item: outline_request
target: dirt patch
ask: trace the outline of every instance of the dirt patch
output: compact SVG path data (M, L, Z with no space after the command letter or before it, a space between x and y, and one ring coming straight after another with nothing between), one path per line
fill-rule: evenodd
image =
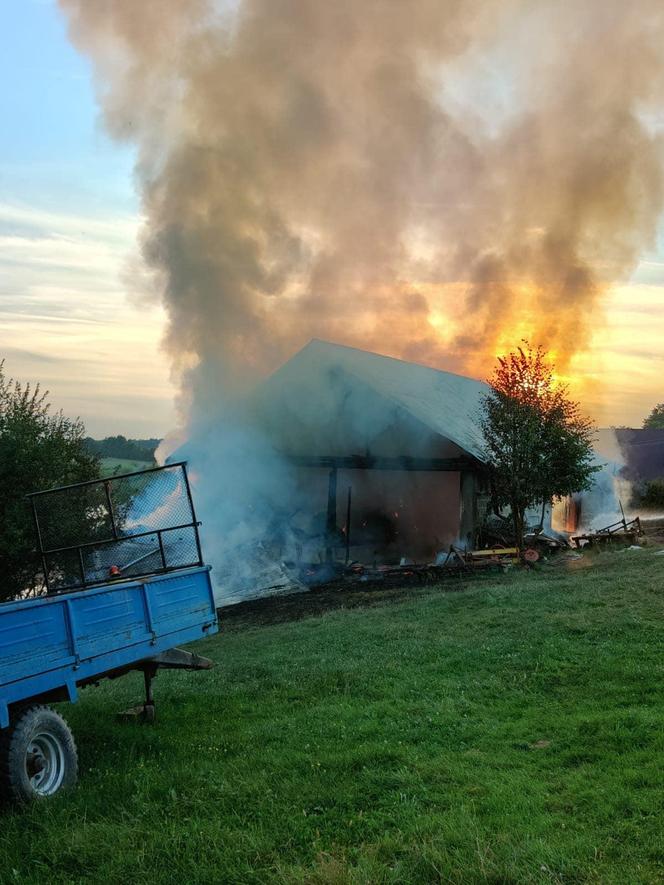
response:
M317 616L336 609L349 609L382 605L415 597L428 590L420 586L407 586L394 587L355 585L351 587L326 585L301 593L257 599L223 607L218 610L221 630L234 631L251 627L275 624ZM442 592L458 592L469 585L455 577L436 587Z
M394 583L398 578L393 575L381 582L366 581L349 583L343 580L332 581L306 591L251 600L219 608L221 630L236 631L252 627L283 623L318 616L332 610L379 606L404 600L432 590L443 592L458 592L481 583L484 579L491 578L491 573L472 574L464 573L451 575L441 579L439 571L435 576L416 571L409 578L404 574L399 583ZM580 551L571 549L554 553L547 560L537 564L536 569L544 571L554 567L574 571L592 568L598 564L597 550ZM652 543L653 535L647 531L648 542Z

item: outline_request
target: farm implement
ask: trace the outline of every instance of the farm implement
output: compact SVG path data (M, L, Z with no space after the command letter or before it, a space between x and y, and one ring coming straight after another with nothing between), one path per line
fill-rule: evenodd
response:
M5 798L22 802L53 795L77 780L77 753L74 739L62 715L46 705L63 701L76 702L80 688L138 670L144 674L146 698L134 712L150 722L156 715L151 681L160 669L209 670L212 662L176 647L217 632L217 618L208 567L203 564L199 535L185 464L181 463L31 494L44 590L0 605L0 790Z

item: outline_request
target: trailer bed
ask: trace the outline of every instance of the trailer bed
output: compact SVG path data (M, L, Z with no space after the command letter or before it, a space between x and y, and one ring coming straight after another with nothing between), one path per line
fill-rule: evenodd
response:
M76 701L79 687L173 648L217 632L217 617L208 568L204 566L128 581L123 581L60 595L23 600L0 605L0 729L9 726L11 706L35 699L58 699Z

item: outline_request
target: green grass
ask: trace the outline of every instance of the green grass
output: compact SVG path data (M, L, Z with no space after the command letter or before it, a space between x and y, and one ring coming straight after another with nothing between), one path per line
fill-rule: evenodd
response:
M211 673L162 673L155 683L160 721L154 726L115 723L113 713L141 699L140 679L132 677L84 691L80 705L63 709L78 738L82 770L77 792L24 811L5 812L0 828L1 882L78 883L469 883L556 882L629 883L664 882L664 644L663 640L664 558L644 551L600 554L594 567L571 573L560 569L483 579L454 594L430 589L407 595L403 601L267 627L237 630L197 644L196 650L216 659Z
M154 462L148 461L139 461L106 457L100 459L101 476L106 477L118 474L128 473L147 469L154 466Z

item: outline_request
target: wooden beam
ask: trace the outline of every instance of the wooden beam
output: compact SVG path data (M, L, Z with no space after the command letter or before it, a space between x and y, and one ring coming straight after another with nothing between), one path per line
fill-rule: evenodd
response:
M336 540L337 524L337 468L333 466L330 470L328 480L328 496L326 522L326 537L327 541L326 552L326 559L328 562L333 560L333 545Z
M462 470L460 477L460 516L459 539L469 550L475 548L477 521L477 477L475 472L467 470Z

